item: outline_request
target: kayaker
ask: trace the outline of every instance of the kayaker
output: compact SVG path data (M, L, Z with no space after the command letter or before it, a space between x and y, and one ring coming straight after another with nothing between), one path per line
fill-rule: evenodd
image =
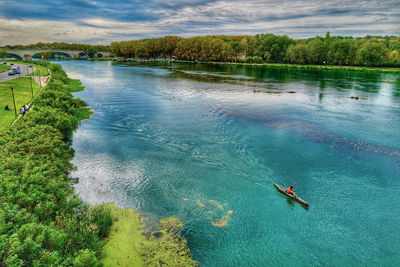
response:
M286 191L286 193L290 194L295 195L295 191L294 193L293 188L294 188L296 184L294 184L290 186L289 187Z

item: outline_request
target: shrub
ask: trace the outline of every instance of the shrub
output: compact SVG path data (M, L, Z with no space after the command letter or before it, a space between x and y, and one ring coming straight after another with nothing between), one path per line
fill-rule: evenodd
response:
M89 109L85 107L84 101L74 99L69 89L69 79L59 65L53 64L49 66L53 74L49 83L41 95L35 99L33 111L28 113L0 138L0 265L4 264L10 266L52 266L59 265L96 266L100 247L100 239L107 235L112 221L110 213L106 210L101 208L91 208L83 203L74 193L72 186L74 182L69 176L69 172L75 168L70 162L73 157L74 152L70 146L72 134L81 119L90 115Z

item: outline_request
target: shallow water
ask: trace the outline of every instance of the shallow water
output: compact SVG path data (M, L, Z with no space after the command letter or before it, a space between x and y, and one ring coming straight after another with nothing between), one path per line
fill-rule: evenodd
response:
M186 224L182 234L186 238L194 256L204 266L258 266L273 265L302 266L376 265L395 266L400 264L400 241L397 237L400 230L400 201L398 197L400 188L400 76L392 74L273 70L255 67L201 65L141 66L112 65L106 62L64 61L62 65L71 77L81 79L87 90L75 94L84 99L96 113L92 118L82 123L74 135L73 146L76 151L74 162L79 169L73 174L81 179L75 188L84 200L94 204L112 201L122 207L132 207L155 219L176 215ZM310 203L308 211L275 191L274 183L285 185L296 183L297 194ZM359 101L350 99L351 94L359 96Z

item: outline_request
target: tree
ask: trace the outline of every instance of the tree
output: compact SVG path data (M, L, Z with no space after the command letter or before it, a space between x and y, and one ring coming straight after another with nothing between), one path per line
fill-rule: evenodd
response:
M110 46L111 51L118 56L121 56L122 55L120 49L120 44L117 42L112 42Z
M93 48L89 48L85 50L85 52L88 56L89 58L93 58L97 53L98 51Z
M357 50L358 48L356 41L349 39L334 39L331 43L329 48L328 57L329 61L331 64L340 65L352 65L355 63Z
M296 43L291 39L285 35L283 36L278 36L271 34L262 34L260 35L256 35L256 39L258 43L258 46L256 54L261 57L263 57L266 55L270 55L270 60L274 62L282 62L286 55L286 51L289 45Z
M8 53L4 51L0 51L0 59L1 57L4 61L8 56Z
M372 39L368 41L364 43L364 44L359 50L357 54L357 63L361 65L366 65L370 66L375 65L383 65L385 61L385 57L388 53L389 51L384 44L383 44Z
M388 63L392 65L399 65L400 63L400 55L399 51L395 50L391 51L390 51L388 55Z
M322 64L327 61L328 48L325 43L321 38L310 40L308 44L310 56L310 62L314 64Z
M298 44L296 45L290 45L287 50L286 57L286 61L291 62L289 63L303 64L307 64L311 62L311 55L309 47L305 44Z

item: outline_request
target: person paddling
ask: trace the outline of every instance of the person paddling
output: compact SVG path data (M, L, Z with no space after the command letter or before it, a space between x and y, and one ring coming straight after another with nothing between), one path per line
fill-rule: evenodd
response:
M293 195L297 194L293 191L293 187L294 188L296 184L294 184L290 186L289 187L286 191L286 193Z

